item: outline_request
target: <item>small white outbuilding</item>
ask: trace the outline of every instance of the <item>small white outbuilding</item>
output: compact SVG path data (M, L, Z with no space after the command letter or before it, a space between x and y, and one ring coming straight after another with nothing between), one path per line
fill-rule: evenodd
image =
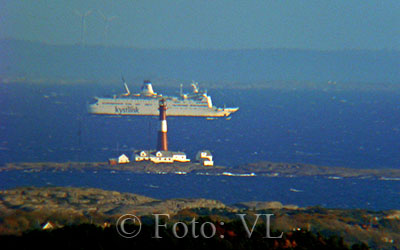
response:
M202 150L198 152L196 156L196 160L203 164L203 166L214 166L213 157L210 151L208 150Z
M130 162L129 158L124 154L123 154L119 156L118 159L118 164L125 164Z

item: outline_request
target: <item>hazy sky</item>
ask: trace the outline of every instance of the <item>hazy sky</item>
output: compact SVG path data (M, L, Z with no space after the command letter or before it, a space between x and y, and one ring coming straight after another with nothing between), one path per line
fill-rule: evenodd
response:
M34 40L57 44L74 44L80 42L81 20L74 10L81 12L93 10L92 14L86 18L87 30L85 37L88 44L107 44L146 48L215 48L219 49L246 48L293 48L330 50L335 49L391 49L400 50L400 0L381 0L377 1L361 0L331 0L286 0L245 1L233 0L160 0L156 1L146 0L36 0L0 0L0 38L13 38ZM97 10L101 11L107 16L119 16L109 23L109 29L106 42L103 35L105 24Z

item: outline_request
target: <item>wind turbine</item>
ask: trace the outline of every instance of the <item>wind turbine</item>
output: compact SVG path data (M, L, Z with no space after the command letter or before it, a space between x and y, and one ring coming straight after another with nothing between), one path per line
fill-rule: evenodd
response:
M86 17L90 15L92 12L92 10L89 10L83 13L82 13L77 10L75 10L75 14L80 17L81 17L81 46L84 46L85 41L84 38L86 31Z
M110 24L110 22L117 18L118 18L118 16L114 16L108 17L102 13L99 9L98 12L100 14L104 21L104 25L103 38L103 42L106 47L107 45L107 36Z

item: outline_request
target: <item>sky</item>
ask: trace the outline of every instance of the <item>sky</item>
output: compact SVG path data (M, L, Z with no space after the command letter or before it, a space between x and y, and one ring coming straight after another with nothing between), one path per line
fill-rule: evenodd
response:
M377 49L400 50L400 0L337 0L333 1L323 0L266 0L262 1L248 0L244 1L234 0L83 0L0 0L0 39L19 39L46 42L52 44L77 44L81 42L82 20L77 12L84 13L91 10L91 14L86 17L86 30L84 34L84 43L89 44L143 48L184 48L207 49L248 49L287 48L325 50L360 49L377 50ZM106 24L100 12L109 17L116 17L108 25L108 30L105 35Z

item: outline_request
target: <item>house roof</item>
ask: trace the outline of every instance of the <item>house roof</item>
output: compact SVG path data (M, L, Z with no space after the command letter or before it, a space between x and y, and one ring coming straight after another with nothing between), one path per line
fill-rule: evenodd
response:
M118 159L121 158L129 158L124 154L123 154L119 156Z
M172 154L175 155L182 155L186 156L186 153L178 151L173 151Z
M202 151L198 151L198 153L196 155L196 160L200 160L202 158L201 155L202 153L206 153L206 157L212 157L212 155L210 151L208 150L200 150Z
M208 150L202 150L198 152L201 153L206 153L207 156L212 156L211 152Z
M187 155L183 152L175 151L174 151L158 151L153 154L157 154L159 152L162 154L162 157L173 157L174 155L185 156Z
M154 154L161 153L161 156L164 157L172 157L173 156L173 152L171 151L158 151Z
M153 157L157 156L155 155L160 152L163 158L164 157L173 157L174 155L185 156L186 156L186 153L179 151L158 151L146 150L142 150L140 151L136 151L136 154L133 155L137 156L135 155L140 156L141 151L142 152L145 152L147 156Z

